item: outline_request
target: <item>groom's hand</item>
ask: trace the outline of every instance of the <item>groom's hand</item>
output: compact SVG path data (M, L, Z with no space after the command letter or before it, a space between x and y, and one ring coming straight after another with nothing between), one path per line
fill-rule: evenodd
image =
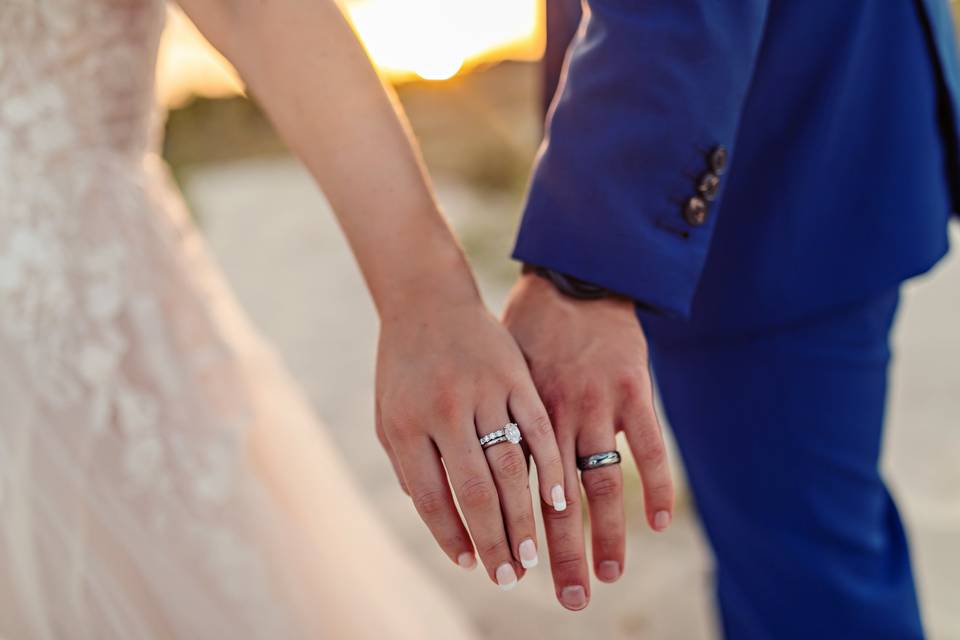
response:
M561 513L547 508L543 513L557 598L567 609L580 610L588 603L590 595L576 457L616 450L615 432L624 431L642 478L647 519L653 530L661 531L669 525L673 508L674 492L660 426L654 410L652 387L648 369L646 341L632 303L626 299L577 300L564 296L549 282L534 274L523 275L514 287L503 320L527 358L534 381L548 409L561 452L567 496L571 507ZM623 573L625 549L625 528L621 468L616 464L582 472L581 478L587 498L591 523L594 570L599 580L612 583Z

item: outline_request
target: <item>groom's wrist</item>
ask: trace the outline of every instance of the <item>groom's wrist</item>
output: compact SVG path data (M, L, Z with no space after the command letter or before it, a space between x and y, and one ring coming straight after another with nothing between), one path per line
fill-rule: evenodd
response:
M556 290L567 297L579 300L597 300L611 298L622 298L624 297L600 286L561 272L540 266L524 263L522 271L525 274L534 274L551 283Z
M554 289L568 299L584 301L597 300L604 300L623 301L631 303L635 308L659 315L662 313L660 309L643 301L637 300L624 295L564 273L524 262L522 270L523 275L532 274L550 283Z

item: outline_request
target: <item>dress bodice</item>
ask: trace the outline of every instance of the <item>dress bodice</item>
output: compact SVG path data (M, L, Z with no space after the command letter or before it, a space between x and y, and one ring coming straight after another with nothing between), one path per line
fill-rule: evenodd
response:
M0 6L0 165L14 158L42 163L56 160L64 155L100 150L140 156L147 147L153 102L156 56L165 14L164 0L4 0Z

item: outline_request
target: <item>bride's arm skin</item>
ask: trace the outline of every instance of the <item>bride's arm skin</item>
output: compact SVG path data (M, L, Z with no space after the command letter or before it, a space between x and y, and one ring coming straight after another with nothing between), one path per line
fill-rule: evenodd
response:
M496 430L512 417L519 423L538 467L541 498L563 509L563 471L550 422L514 340L485 309L463 255L434 200L407 127L334 0L180 0L181 5L211 42L234 64L283 137L315 176L333 207L362 270L381 319L377 380L378 432L404 486L438 542L452 560L470 569L474 564L474 546L456 510L444 466L490 579L508 586L521 571L521 552L529 560L536 538L525 459L519 446L500 444L482 452L476 434Z

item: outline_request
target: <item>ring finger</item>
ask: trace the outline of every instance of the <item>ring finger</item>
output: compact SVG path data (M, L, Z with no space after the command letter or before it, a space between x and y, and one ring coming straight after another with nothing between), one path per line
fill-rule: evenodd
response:
M532 568L538 564L536 541L536 530L529 484L529 470L526 457L520 445L509 441L488 445L484 451L497 487L504 519L514 556L524 569ZM478 437L504 429L508 424L519 432L519 427L510 421L505 406L494 403L487 403L478 410L477 421Z
M518 567L513 558L505 531L498 493L489 465L482 453L474 428L461 431L437 430L445 436L436 441L460 506L477 550L491 578L504 590L510 589L517 584Z
M622 575L625 556L625 521L623 501L623 480L620 465L614 464L581 471L581 479L588 501L594 572L598 579L604 582L615 582ZM578 458L616 450L616 441L613 420L592 420L584 424L577 438L577 448Z

